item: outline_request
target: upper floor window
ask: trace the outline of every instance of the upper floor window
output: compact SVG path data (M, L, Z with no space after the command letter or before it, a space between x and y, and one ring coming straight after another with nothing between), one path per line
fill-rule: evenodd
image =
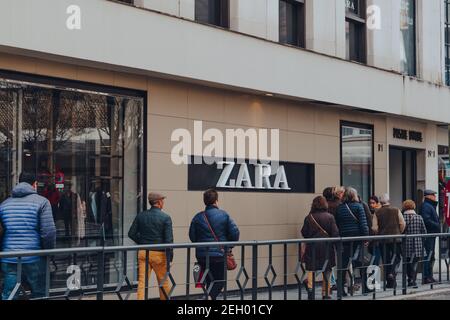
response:
M305 0L279 0L279 42L301 47L305 47Z
M366 5L365 0L344 0L346 5L346 58L349 60L358 61L356 62L366 63Z
M226 28L230 27L229 26L229 0L195 0L195 20L201 22L210 24Z
M450 0L445 0L445 16L446 14L445 23L445 80L447 85L450 86Z
M401 72L408 75L412 76L416 76L416 4L415 0L401 0L401 7L400 26L401 30L400 35L401 35L400 48Z

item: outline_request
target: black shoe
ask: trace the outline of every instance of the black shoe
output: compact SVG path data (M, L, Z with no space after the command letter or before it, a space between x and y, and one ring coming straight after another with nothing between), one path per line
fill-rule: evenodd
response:
M438 282L432 277L428 277L430 278L427 278L424 280L424 284L432 284Z
M337 291L337 285L333 285L331 288L331 291Z
M328 296L324 296L323 295L322 300L332 300L332 297Z
M416 281L412 282L412 288L414 289L418 289L418 286L416 282L414 282Z
M387 279L386 288L392 289L397 287L395 286L397 285L395 277L392 275L388 275Z

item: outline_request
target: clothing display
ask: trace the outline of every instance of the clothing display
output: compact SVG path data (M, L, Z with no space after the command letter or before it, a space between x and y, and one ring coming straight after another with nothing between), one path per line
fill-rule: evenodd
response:
M79 244L81 239L85 238L85 220L86 216L85 209L85 205L78 194L71 191L66 191L61 197L59 204L59 210L63 217L65 228L65 233L66 237L71 237L77 239Z
M112 210L111 194L110 193L99 188L95 192L91 192L89 198L89 207L88 222L93 223L104 226L105 236L111 238L113 235Z

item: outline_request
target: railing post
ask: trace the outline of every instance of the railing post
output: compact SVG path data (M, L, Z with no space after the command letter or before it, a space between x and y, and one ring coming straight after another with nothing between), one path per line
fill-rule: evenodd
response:
M252 300L256 301L257 300L258 280L258 245L252 245Z
M225 245L224 250L224 266L223 264L224 272L224 278L223 295L223 299L226 300L227 300L227 295L228 285L227 287L228 277L227 261L227 257L228 249Z
M402 246L401 250L402 256L402 294L405 295L407 294L407 267L408 263L406 253L407 247L407 236L403 236L405 237L402 237Z
M343 260L342 262L343 254L343 245L342 240L340 240L337 245L337 292L337 296L338 300L342 300L343 294L343 275L344 277L343 268Z
M103 300L104 280L104 272L105 274L104 265L104 248L99 252L98 256L97 271L97 300Z
M190 272L191 254L191 248L187 248L186 274L186 299L189 300L190 298Z
M287 265L288 263L288 259L287 255L288 255L287 249L287 245L285 242L284 247L284 299L286 302L287 298L287 292L288 274L287 276L288 269Z
M438 265L439 271L439 284L443 283L442 282L442 272L441 261L442 255L441 257L442 252L441 243L441 238L439 235L438 240L438 259L439 267Z
M51 297L50 296L50 261L50 257L48 254L45 258L45 296L47 298Z

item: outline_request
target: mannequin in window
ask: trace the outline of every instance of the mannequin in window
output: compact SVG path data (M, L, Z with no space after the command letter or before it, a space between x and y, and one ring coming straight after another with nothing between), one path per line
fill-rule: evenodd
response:
M104 225L105 231L105 235L107 238L111 238L113 234L112 217L112 206L111 195L109 191L109 184L107 180L102 180L101 187L96 190L96 201L98 216L98 222Z
M59 208L60 194L58 190L56 189L54 184L49 184L47 188L44 192L43 196L47 198L51 204L54 221L55 221L59 219Z

